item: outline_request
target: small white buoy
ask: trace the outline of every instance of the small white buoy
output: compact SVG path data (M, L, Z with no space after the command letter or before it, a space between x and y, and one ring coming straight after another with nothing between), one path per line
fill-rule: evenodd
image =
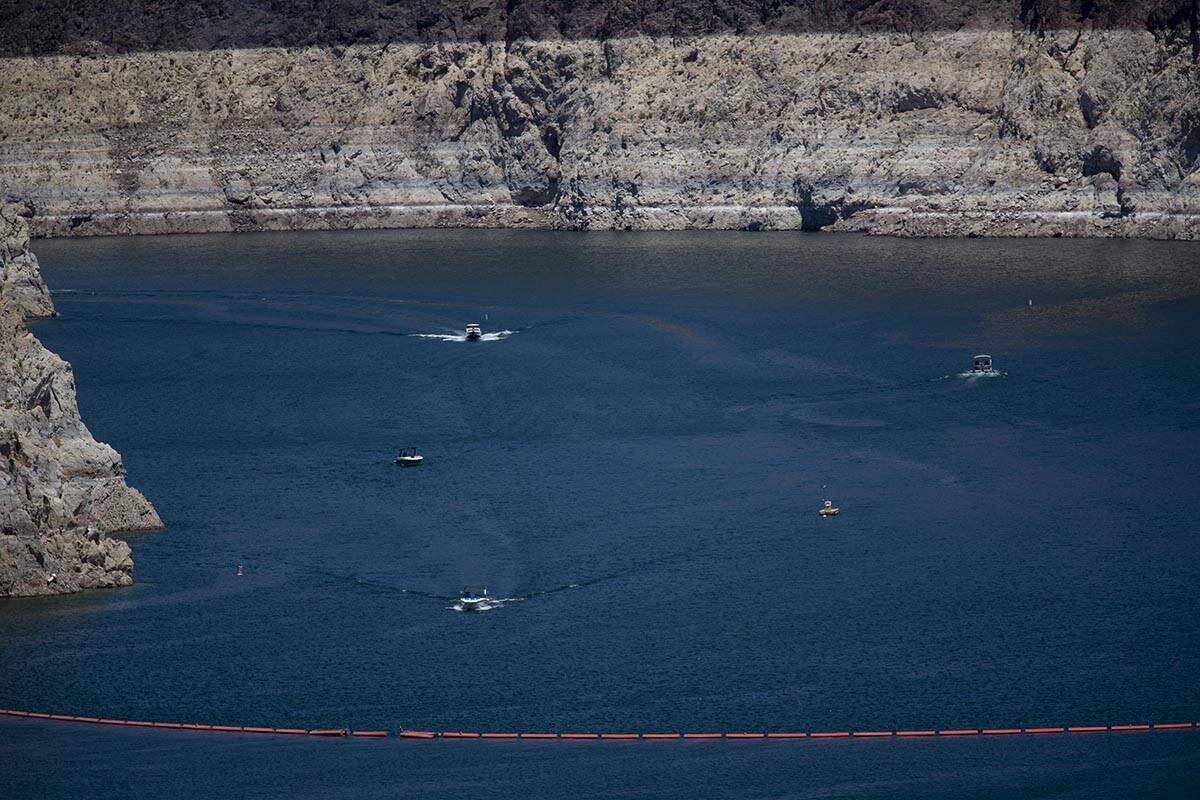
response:
M57 577L57 573L50 573L46 578L46 582L49 584L54 582Z
M1032 304L1032 299L1029 299L1028 302L1028 306L1031 307L1032 307L1033 303Z
M242 576L244 575L243 566L239 564L238 567L237 572L237 576Z

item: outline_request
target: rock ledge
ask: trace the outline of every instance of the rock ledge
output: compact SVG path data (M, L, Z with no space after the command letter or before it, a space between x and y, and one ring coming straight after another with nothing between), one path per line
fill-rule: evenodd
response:
M80 418L70 364L45 348L26 328L26 320L54 316L53 304L31 251L26 223L11 208L0 208L0 596L62 594L93 588L131 585L133 564L128 543L106 536L108 532L157 530L164 526L154 508L141 493L125 484L125 470L117 451L94 439Z

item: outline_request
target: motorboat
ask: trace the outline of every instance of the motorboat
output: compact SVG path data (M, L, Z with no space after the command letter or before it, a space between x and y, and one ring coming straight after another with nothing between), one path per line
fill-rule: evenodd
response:
M469 323L465 329L465 336L467 341L477 341L481 339L482 335L481 326L477 323Z
M395 463L404 466L415 466L420 465L423 461L423 457L415 447L406 447L401 449L395 459Z
M970 373L975 374L991 374L995 373L992 361L992 356L985 354L974 355L973 366Z
M494 601L488 594L486 586L480 585L466 585L460 594L457 609L466 612L473 612L486 611L494 607Z
M831 500L825 500L821 508L819 509L818 514L823 517L832 517L838 515L840 511L839 507L834 507Z

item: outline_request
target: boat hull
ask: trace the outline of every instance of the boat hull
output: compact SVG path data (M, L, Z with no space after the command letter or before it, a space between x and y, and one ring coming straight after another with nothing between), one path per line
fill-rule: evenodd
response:
M486 611L492 609L492 602L488 599L472 599L470 600L460 599L457 606L459 611L470 613L476 613Z

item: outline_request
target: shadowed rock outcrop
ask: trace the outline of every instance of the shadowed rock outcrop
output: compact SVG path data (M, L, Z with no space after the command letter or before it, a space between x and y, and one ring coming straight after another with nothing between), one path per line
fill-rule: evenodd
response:
M1200 238L1200 42L1196 0L985 0L976 4L932 0L638 0L482 0L295 2L241 0L75 3L14 4L0 33L0 62L9 99L0 106L0 192L24 206L37 235L350 227L493 226L616 229L707 228L850 230L902 235L1042 235Z
M29 247L25 222L10 209L0 209L0 596L68 593L90 588L132 584L132 562L128 544L104 535L108 532L159 529L163 524L147 499L124 482L125 471L117 451L95 440L80 419L70 365L48 350L26 329L25 320L51 316L54 309Z

